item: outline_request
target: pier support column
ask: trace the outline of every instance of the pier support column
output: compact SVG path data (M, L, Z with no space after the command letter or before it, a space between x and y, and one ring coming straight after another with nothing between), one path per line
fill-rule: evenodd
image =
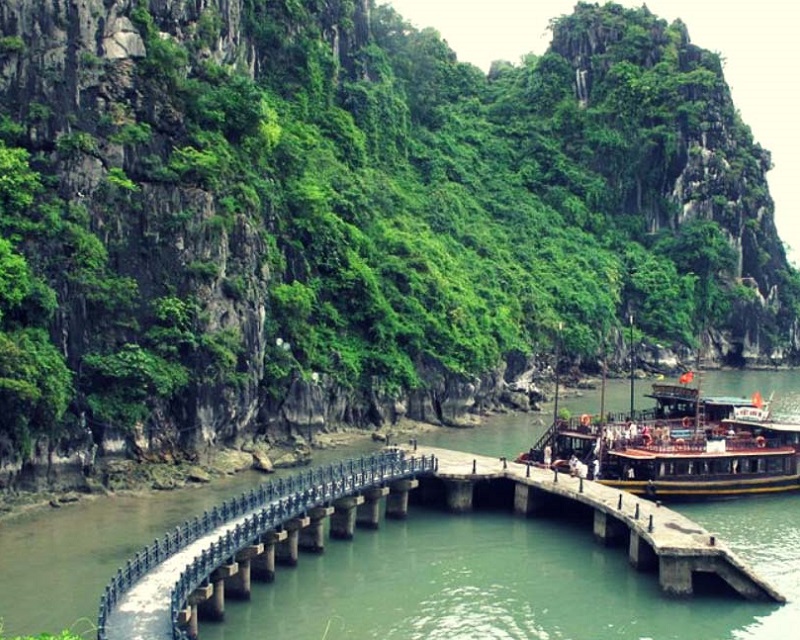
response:
M313 553L322 553L324 550L324 527L325 521L334 511L334 507L316 507L308 510L309 522L308 526L300 530L299 541L299 548Z
M261 536L261 542L264 546L263 553L253 558L251 562L251 578L263 582L273 582L275 577L275 571L276 545L281 542L285 541L288 537L288 533L283 530L281 531L270 531Z
M198 605L210 598L213 592L213 586L209 584L198 586L187 599L187 604L189 611L186 623L186 630L188 637L194 640L198 638L199 629L198 628L198 621L199 617L198 610Z
M408 512L408 498L409 492L419 486L419 480L415 479L406 479L393 482L389 485L390 491L386 503L386 517L392 519L406 519Z
M635 530L631 529L629 543L629 563L639 571L645 571L653 569L658 566L658 557L652 548Z
M445 480L444 485L445 485L446 499L448 510L453 513L464 513L472 511L473 491L473 483L469 480Z
M594 521L593 532L596 541L607 546L612 546L621 543L625 538L628 528L626 524L607 512L599 509L595 509L594 514Z
M691 557L671 556L659 556L659 582L662 589L667 594L679 596L690 596L693 592L692 576L693 560Z
M238 566L235 562L218 567L212 572L209 579L214 588L210 598L198 604L198 614L202 619L214 622L222 622L224 619L224 608L225 580L236 573L238 570Z
M250 600L251 594L251 560L264 552L264 544L255 544L244 548L237 552L235 559L238 566L238 571L234 574L225 580L225 591L227 596L232 599L243 600Z
M345 540L353 540L356 520L356 508L364 504L365 500L363 495L342 498L334 502L334 509L330 523L330 534L331 538Z
M290 520L283 525L284 529L288 537L276 546L276 562L279 564L293 567L297 565L299 532L310 524L310 518L306 517L301 517Z
M533 486L519 482L515 485L514 508L514 514L528 516L537 514L543 509L545 497L541 491L534 488Z
M381 499L389 495L390 490L389 487L380 487L367 490L363 493L364 503L357 506L356 515L356 526L371 529L379 529Z

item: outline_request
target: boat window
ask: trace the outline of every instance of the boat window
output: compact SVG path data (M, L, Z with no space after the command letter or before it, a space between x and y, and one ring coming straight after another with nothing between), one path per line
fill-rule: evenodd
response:
M731 474L731 467L730 460L726 459L718 460L712 461L712 473L717 474Z
M766 460L766 467L768 473L782 473L784 470L784 457L774 457Z

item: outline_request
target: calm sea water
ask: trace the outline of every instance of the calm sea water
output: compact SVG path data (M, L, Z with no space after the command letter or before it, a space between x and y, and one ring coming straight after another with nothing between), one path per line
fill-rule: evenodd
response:
M201 640L260 638L273 640L396 639L498 639L762 640L791 638L800 624L800 495L749 499L676 507L717 535L790 600L782 606L710 597L679 600L662 597L655 574L641 574L629 567L625 551L596 546L591 531L565 522L516 518L504 513L476 513L457 517L413 506L407 522L383 521L379 531L357 530L353 542L327 541L324 555L301 555L297 569L279 569L273 585L254 584L251 603L226 602L226 622L200 625ZM0 613L7 635L72 628L91 637L99 596L108 580L125 560L171 527L264 478L248 474L203 489L159 494L148 498L113 497L0 524ZM444 430L420 437L421 443L508 457L528 447L550 417L547 413L498 417L473 430ZM774 392L773 410L800 418L800 372L716 372L703 375L702 386L707 393L750 396L757 389L765 398ZM586 392L581 396L564 397L559 404L576 413L599 411L599 392ZM625 410L630 402L629 382L610 382L605 402L608 410ZM651 383L636 381L636 407L651 405L643 396ZM355 455L356 451L338 450L332 457Z

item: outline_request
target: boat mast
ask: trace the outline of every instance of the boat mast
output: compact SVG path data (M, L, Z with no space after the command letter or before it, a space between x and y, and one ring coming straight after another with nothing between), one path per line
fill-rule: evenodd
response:
M600 420L599 424L603 425L606 422L605 417L605 396L607 372L607 363L606 340L605 328L603 326L601 339L602 357L602 378L600 404Z
M633 313L629 313L630 331L630 414L629 419L634 421L634 337L633 333L634 327L634 318Z
M561 321L558 324L558 331L556 339L555 352L555 391L553 424L558 425L558 412L559 390L559 367L560 351L561 333L563 325Z
M696 364L695 368L697 376L697 392L695 404L695 431L697 434L700 430L700 406L701 384L701 354L703 343L703 332L701 331L698 342L698 347L696 359Z

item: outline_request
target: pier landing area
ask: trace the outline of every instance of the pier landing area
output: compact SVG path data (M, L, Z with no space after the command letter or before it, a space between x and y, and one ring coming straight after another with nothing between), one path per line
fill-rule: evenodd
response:
M608 545L627 545L630 564L642 571L658 571L660 586L665 593L678 596L692 595L694 578L714 577L747 599L784 603L786 599L712 534L691 520L659 503L639 498L630 493L545 468L515 463L507 460L430 447L400 446L406 456L434 455L438 463L433 477L421 481L441 481L447 508L454 513L472 511L474 498L479 490L482 496L494 489L500 492L513 490L513 512L526 516L545 515L555 502L559 509L591 509L593 513L593 535L598 542Z

